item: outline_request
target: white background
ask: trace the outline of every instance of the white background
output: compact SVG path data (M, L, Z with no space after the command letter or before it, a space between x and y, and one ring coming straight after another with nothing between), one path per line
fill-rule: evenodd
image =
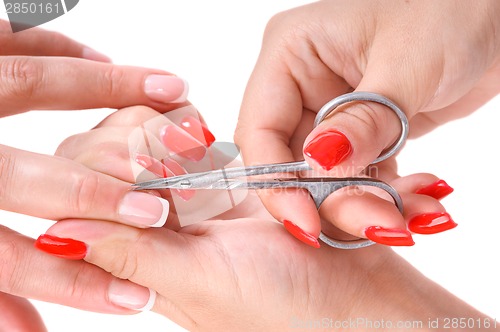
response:
M138 1L84 0L66 15L44 25L43 27L61 32L110 56L115 63L161 68L173 72L189 81L190 89L189 99L202 113L219 141L231 141L243 92L259 51L263 30L267 21L274 13L309 2L297 0L250 1L196 0L161 1L145 0ZM429 277L485 313L500 320L500 276L498 265L500 222L497 207L500 203L497 189L500 185L498 173L499 111L499 97L465 120L456 121L416 141L411 141L399 158L401 175L416 172L431 172L443 178L457 190L443 202L460 227L448 232L431 236L414 236L417 243L413 248L397 249L400 253ZM0 120L0 143L38 152L52 154L57 146L65 137L89 129L107 114L109 109L77 112L33 112ZM155 313L143 313L133 316L112 316L83 312L75 309L33 301L45 319L49 331L102 331L106 330L129 331L167 331L182 330ZM34 238L44 232L51 222L0 211L0 222ZM0 5L2 19L7 17Z

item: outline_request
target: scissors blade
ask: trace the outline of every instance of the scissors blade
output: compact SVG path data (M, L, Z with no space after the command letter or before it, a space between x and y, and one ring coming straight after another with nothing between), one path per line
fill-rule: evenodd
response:
M164 178L146 181L133 184L134 190L162 189L196 189L193 181L195 178L202 179L200 180L206 179L206 175L201 173L196 173L194 174L188 174L170 177L171 178ZM210 183L208 183L201 187L204 187ZM198 185L200 185L200 181L198 181Z
M222 183L238 178L275 173L282 173L295 172L312 169L305 161L296 162L276 164L272 164L244 167L236 167L232 168L215 170L204 172L188 174L166 178L158 179L134 184L135 190L158 189L215 189L220 186L225 186ZM247 181L238 181L242 185ZM221 184L217 182L222 181Z

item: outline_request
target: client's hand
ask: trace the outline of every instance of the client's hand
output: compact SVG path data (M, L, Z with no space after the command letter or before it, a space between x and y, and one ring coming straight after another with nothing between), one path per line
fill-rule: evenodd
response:
M307 247L287 235L282 226L269 216L255 195L248 195L238 206L216 219L206 220L180 228L185 223L179 218L170 218L166 225L179 231L164 228L152 229L140 229L107 221L66 220L57 223L46 233L52 238L85 249L82 258L121 278L127 279L156 291L157 297L153 310L166 316L190 330L242 329L249 330L286 330L326 317L341 322L359 317L372 321L389 320L395 324L403 320L421 320L425 325L430 313L434 317L458 316L484 317L423 276L386 247L375 246L354 251L335 250L326 246L318 250ZM164 140L170 120L147 108L131 108L119 111L101 123L96 130L70 138L60 148L58 153L81 162L88 167L129 182L136 181L137 175L142 176L144 172L133 170L135 161L161 176L168 176L171 169L182 170L168 158L163 159L163 164L142 154L146 146L154 157L165 158L164 146L178 147L196 136L186 138L187 129L174 143ZM435 200L423 195L412 194L415 184L436 179L430 174L420 174L398 179L390 164L380 169L381 177L394 179L391 183L402 195L408 215L418 215L434 206ZM345 201L330 212L341 216L347 221L346 214L355 209L361 209L373 218L383 210L373 204L369 196L360 195L352 205ZM200 162L213 148L206 149L212 141L204 124L189 122L204 133L205 143L191 145L191 152L183 157L188 167ZM69 247L64 253L57 251L57 243L47 242L44 234L37 242L38 248L61 257L74 258ZM210 200L200 204L195 201L200 192L185 194L179 192L172 195L187 200L192 210L202 211L212 205ZM141 125L142 144L135 133L135 127ZM446 224L421 225L421 228L450 226ZM131 156L136 160L130 163L130 150L140 153ZM159 139L154 136L155 131L161 133ZM385 236L390 238L394 235L389 232ZM169 193L158 193L168 197Z

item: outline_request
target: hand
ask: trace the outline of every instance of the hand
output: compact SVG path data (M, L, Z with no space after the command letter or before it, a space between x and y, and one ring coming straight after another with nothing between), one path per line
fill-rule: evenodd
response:
M327 0L293 9L276 15L268 24L259 58L246 90L234 141L241 147L245 164L263 164L305 159L318 172L341 177L356 175L393 143L400 130L399 120L380 104L359 102L343 107L313 130L312 123L316 113L325 103L337 96L354 90L379 93L391 99L405 111L410 121L411 137L417 137L444 123L471 113L499 92L500 62L500 40L495 32L499 30L500 5L499 1L480 1L473 4L466 1L425 1L411 2L343 1ZM262 192L260 196L268 209L278 221L291 220L310 238L317 238L321 227L318 215L312 201L302 194L272 195ZM324 217L334 225L358 237L370 237L366 227L377 226L403 231L407 228L408 218L391 218L389 223L364 217L354 210L350 219L345 221ZM411 190L424 192L445 189L449 193L452 189L436 177L433 181L417 183ZM325 201L323 211L331 211L334 207ZM432 195L440 199L444 195ZM389 161L395 169L395 162Z
M241 204L219 217L189 225L179 229L179 219L169 218L166 227L157 229L140 229L105 221L66 220L59 222L38 239L38 248L54 254L54 243L46 243L45 238L64 239L87 249L84 259L119 277L155 290L157 294L154 310L168 317L189 330L243 329L248 330L291 330L295 325L324 316L342 320L361 316L371 320L427 320L430 311L436 317L448 317L460 314L469 317L485 317L421 275L388 248L378 246L352 251L335 250L328 247L314 250L287 236L281 226L268 215L254 195L248 195ZM186 116L186 111L195 111L190 107L171 112L165 116L145 107L133 107L115 112L100 124L95 130L68 138L58 149L58 154L79 161L91 169L101 171L121 180L131 182L146 171L133 172L137 161L154 173L168 172L171 160L167 158L157 164L151 159L148 165L140 158L146 136L154 156L166 156L164 141L158 137L159 129L172 124L170 118L178 119ZM414 214L437 202L430 197L426 200L414 194L405 194L407 188L433 175L420 174L394 180L393 184L405 197L405 209ZM199 210L196 200L199 191L187 199L192 210ZM369 208L376 209L380 201L363 198L362 204L370 203ZM202 209L213 205L213 201L204 199ZM59 257L75 258L69 250ZM182 158L187 167L198 163ZM342 213L356 208L349 203ZM206 152L216 153L212 145ZM171 199L182 194L173 192ZM388 177L391 171L388 167L385 171Z
M118 66L109 63L109 59L85 46L56 33L44 31L36 28L14 34L10 33L10 24L0 20L0 117L37 109L76 109L109 107L113 108L139 104L145 104L166 112L185 100L187 89L184 81L167 72L152 69ZM155 224L163 213L161 201L151 195L142 194L141 199L129 195L129 184L88 169L72 161L57 157L45 156L0 145L0 209L53 220L75 217L112 220L137 224ZM118 306L109 297L111 285L128 287L132 293L150 296L147 289L115 278L92 265L81 262L66 262L42 255L33 248L33 240L0 225L0 292L54 302L90 310L118 313L131 313L130 309ZM149 202L148 218L140 218L134 206Z

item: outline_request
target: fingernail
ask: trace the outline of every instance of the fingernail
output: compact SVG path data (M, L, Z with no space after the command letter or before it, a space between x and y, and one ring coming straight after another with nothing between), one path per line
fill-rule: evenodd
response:
M85 47L82 52L82 56L84 59L101 62L110 63L113 61L110 58L103 54L91 48L87 47Z
M111 302L116 305L125 308L140 311L150 311L154 305L156 298L156 291L152 290L152 289L140 286L127 280L114 279L110 284L108 291L108 297Z
M187 174L187 170L174 160L169 158L167 158L162 160L162 162L165 166L167 170L167 176L177 176ZM194 196L196 192L195 190L181 189L171 189L171 191L185 201L188 201Z
M87 245L83 242L68 238L61 238L46 234L44 234L39 236L35 243L36 248L51 255L67 259L77 260L81 260L86 256L87 252Z
M443 198L450 194L455 190L450 186L443 180L439 180L435 182L416 191L417 194L421 194L425 195L430 196L438 200Z
M196 139L201 142L205 144L206 147L210 147L212 143L216 140L214 136L208 128L199 121L199 120L192 116L187 116L180 122L180 127L187 132Z
M335 130L330 130L321 133L308 143L304 150L305 155L313 159L325 170L329 170L343 161L352 153L352 147L349 141L345 135Z
M383 228L379 226L371 226L365 229L365 234L367 238L377 243L392 246L411 246L415 244L411 235L409 231L401 229L391 229Z
M412 218L409 222L408 225L409 230L415 233L422 234L434 234L442 232L456 227L457 223L454 222L449 214L445 212L440 213L432 213L422 214Z
M200 161L205 156L206 152L206 147L201 143L178 127L173 125L167 125L161 129L160 134L160 138L163 144L174 153L182 157L189 159L193 161Z
M167 168L161 162L154 158L150 156L141 154L136 154L135 159L136 163L137 163L147 170L160 177L165 178L167 177Z
M150 156L141 154L136 154L135 161L140 165L149 171L158 176L164 178L181 175L187 174L187 171L178 163L172 159L163 159L160 163L160 161ZM194 195L196 191L192 190L170 189L170 191L174 193L178 196L185 201L190 200Z
M144 89L147 96L155 101L165 103L179 103L187 101L187 96L189 89L186 81L176 76L168 75L158 75L152 74L147 77L144 84Z
M118 211L119 216L124 220L137 226L148 227L161 227L165 224L169 211L169 202L163 199L146 193L131 191L125 195L120 204Z
M283 224L286 230L296 238L306 244L315 248L320 248L320 245L318 241L315 237L308 233L307 233L295 224L292 222L288 220L283 220Z

